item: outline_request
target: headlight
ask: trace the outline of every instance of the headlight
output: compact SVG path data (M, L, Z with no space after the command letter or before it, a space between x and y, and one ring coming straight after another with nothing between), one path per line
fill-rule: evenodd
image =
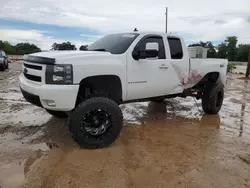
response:
M72 65L47 65L46 70L46 84L73 84L73 70Z

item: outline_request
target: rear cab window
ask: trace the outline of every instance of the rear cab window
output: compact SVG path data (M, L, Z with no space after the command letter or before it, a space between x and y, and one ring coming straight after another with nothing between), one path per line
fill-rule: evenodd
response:
M171 59L182 59L183 57L183 53L182 44L180 39L175 37L168 37L169 48L170 48Z

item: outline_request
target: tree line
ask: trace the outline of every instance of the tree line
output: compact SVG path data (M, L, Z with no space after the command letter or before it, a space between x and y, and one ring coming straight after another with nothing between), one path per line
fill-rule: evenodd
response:
M210 41L205 42L201 41L198 43L192 44L188 46L201 46L207 48L208 48L207 57L210 58L222 58L227 59L230 61L236 61L247 62L250 51L250 43L248 44L239 44L237 47L238 40L236 36L228 36L224 41L217 46L214 46L212 42Z
M77 49L75 45L70 43L71 42L64 42L62 43L53 43L52 48L52 50L77 50ZM89 45L81 45L79 49L79 50L86 51L88 46Z
M6 52L7 54L16 55L21 55L33 53L38 52L42 51L41 50L40 48L33 44L27 43L19 43L15 45L11 45L10 43L6 41L1 41L0 39L0 50L2 50Z
M245 62L248 60L248 56L250 51L250 43L248 44L241 44L237 45L238 41L237 37L235 36L228 36L222 43L216 46L210 41L205 42L201 41L198 43L192 44L188 46L200 46L208 48L207 58L224 58L229 60L230 61L240 61ZM27 43L19 43L15 45L11 45L9 42L0 40L0 49L5 51L7 54L16 55L21 55L33 53L38 52L42 51L41 50L40 48L33 44ZM77 50L76 46L70 42L65 42L61 43L53 43L51 50ZM80 50L87 50L88 45L81 45L79 49Z

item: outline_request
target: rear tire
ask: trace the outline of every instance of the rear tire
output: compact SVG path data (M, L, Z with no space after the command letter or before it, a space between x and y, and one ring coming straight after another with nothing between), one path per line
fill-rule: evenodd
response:
M69 129L72 136L75 141L82 147L90 149L107 147L115 141L119 135L122 128L123 122L123 117L122 112L117 103L110 99L101 97L95 97L86 100L80 103L72 113L69 117Z
M68 116L66 112L60 111L55 111L46 109L46 110L49 114L58 118L67 118Z
M205 113L210 114L217 114L220 110L223 103L224 95L224 87L223 85L219 83L220 84L215 84L207 85L203 92L202 101L202 107Z

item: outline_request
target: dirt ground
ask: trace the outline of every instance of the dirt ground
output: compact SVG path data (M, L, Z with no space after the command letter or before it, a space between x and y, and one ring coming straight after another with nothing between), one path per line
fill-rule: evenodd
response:
M174 187L187 188L228 188L235 187L239 188L250 187L250 162L249 158L250 148L250 81L240 80L229 74L227 83L224 104L222 109L218 115L208 116L203 114L200 102L192 98L179 98L167 100L163 104L150 102L127 104L121 106L124 116L124 127L118 140L109 148L94 150L81 149L70 137L67 127L67 120L56 119L48 114L42 109L29 104L23 99L18 86L18 77L20 73L20 63L12 63L8 72L0 72L0 188L24 187L35 188L67 187L116 188L135 188L170 188Z

